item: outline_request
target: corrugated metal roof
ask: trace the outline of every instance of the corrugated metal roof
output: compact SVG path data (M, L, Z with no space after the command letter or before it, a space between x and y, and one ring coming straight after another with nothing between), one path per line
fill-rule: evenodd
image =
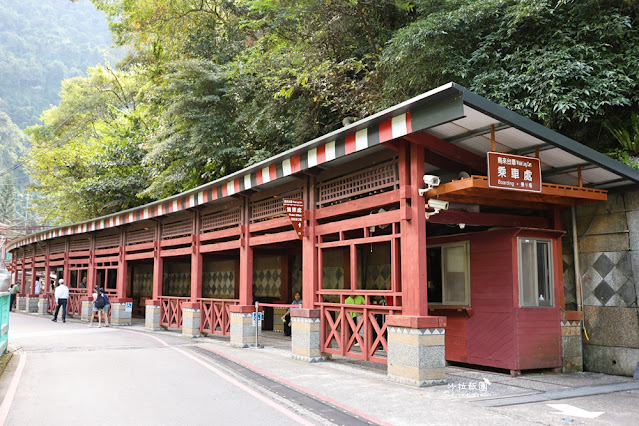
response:
M639 172L583 145L488 100L454 83L449 83L421 95L237 172L178 195L139 207L74 225L59 227L13 241L7 245L8 249L51 238L105 229L182 211L275 181L352 154L359 154L391 140L399 139L412 133L426 132L438 138L444 143L450 143L482 158L491 150L490 126L494 124L497 151L532 156L538 147L545 182L569 185L577 185L577 167L581 166L584 185L600 188L622 187L639 183ZM426 169L430 171L434 168L427 165Z

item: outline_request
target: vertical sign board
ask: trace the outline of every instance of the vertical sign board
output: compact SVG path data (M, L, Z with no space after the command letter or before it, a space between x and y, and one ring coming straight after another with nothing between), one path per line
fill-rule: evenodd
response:
M284 198L283 202L286 212L290 219L297 234L299 239L303 239L304 235L303 223L304 211L304 199L288 199Z
M514 155L496 152L488 152L488 187L495 188L541 193L542 189L541 168L540 159L531 157Z

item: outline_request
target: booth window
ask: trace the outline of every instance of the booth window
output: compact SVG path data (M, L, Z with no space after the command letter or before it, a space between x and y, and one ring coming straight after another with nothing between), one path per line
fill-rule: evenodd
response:
M470 250L468 241L429 246L427 250L428 296L428 302L432 303L448 305L469 305L470 295Z
M519 291L520 307L550 307L554 305L553 294L552 247L550 240L527 238L518 238L518 253Z

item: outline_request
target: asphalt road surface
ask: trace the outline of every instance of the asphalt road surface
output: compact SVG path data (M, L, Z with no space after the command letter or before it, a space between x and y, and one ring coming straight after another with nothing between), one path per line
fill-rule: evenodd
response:
M116 425L173 424L317 424L322 420L308 418L309 414L264 395L225 371L221 366L189 349L189 341L177 336L142 333L120 328L90 328L82 322L52 323L49 318L20 314L11 314L10 346L15 349L17 360L2 378L0 393L6 395L0 413L0 421L7 425L104 424Z

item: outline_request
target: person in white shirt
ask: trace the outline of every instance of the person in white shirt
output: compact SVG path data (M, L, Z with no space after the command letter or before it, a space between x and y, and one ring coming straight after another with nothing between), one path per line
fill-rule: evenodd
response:
M55 297L57 306L52 321L57 323L58 312L62 306L62 316L63 322L66 322L67 301L69 296L69 291L68 287L64 284L64 280L60 278L58 285L55 290Z
M38 277L35 284L35 293L36 295L40 295L42 290L43 284L41 278Z

